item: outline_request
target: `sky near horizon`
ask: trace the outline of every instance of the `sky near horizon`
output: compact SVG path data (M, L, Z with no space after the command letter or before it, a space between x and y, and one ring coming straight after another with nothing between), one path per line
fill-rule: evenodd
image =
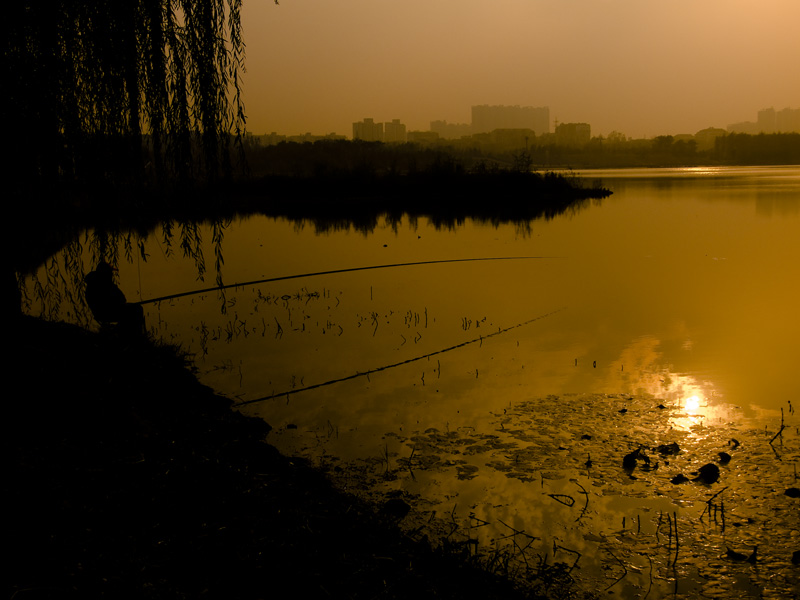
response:
M352 123L368 117L380 122L399 119L411 130L428 130L432 119L469 124L473 104L549 106L551 122L589 122L594 136L617 131L631 137L686 133L755 119L760 108L800 108L800 0L377 0L280 0L243 0L242 22L246 51L244 97L248 131L255 134L352 134Z

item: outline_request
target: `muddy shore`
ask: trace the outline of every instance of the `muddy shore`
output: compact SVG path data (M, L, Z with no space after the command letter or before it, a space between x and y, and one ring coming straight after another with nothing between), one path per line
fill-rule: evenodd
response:
M568 591L555 582L547 589L520 589L498 574L484 571L462 551L435 549L404 536L397 527L398 517L335 491L323 476L303 462L283 457L269 443L269 425L232 411L230 402L199 383L176 349L141 340L122 339L112 333L92 333L73 326L21 317L11 323L11 393L6 397L5 436L9 470L3 494L8 500L4 538L11 555L4 570L4 597L12 598L118 597L173 598L217 597L232 598L306 597L363 598L514 598L562 595Z

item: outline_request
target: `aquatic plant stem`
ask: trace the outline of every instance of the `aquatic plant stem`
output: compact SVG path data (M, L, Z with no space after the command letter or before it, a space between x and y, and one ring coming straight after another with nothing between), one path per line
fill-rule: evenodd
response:
M675 557L673 563L673 568L675 568L677 564L678 558L679 542L677 524L677 512L672 513L674 517L675 539Z
M707 511L709 514L709 518L711 518L711 513L714 499L728 489L728 485L717 492L709 498L706 502L706 507L703 512L700 516L700 521L702 521L704 515Z
M650 569L649 570L649 584L647 592L644 597L645 600L649 595L652 589L653 582L653 578L652 574L653 570L653 565L651 557L648 554L647 557L649 564Z
M236 403L232 406L238 407L286 396L288 401L288 395L323 387L350 380L377 372L408 364L460 348L471 344L480 342L484 339L496 336L545 318L566 309L563 307L550 312L486 335L426 354L395 363L376 368L320 383L290 390Z

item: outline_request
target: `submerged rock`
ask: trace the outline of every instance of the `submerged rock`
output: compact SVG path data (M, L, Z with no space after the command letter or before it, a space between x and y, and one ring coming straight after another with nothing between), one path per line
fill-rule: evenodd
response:
M682 474L679 474L675 476L669 481L674 484L681 484L690 481L688 477L687 477Z
M800 488L796 488L792 487L785 490L785 495L786 495L793 498L800 498Z
M638 449L625 455L623 458L623 468L626 470L631 471L637 466L637 461L642 460L644 463L649 465L649 458L639 447Z
M675 442L668 444L663 444L658 446L657 449L658 452L663 455L677 455L680 451L679 445Z
M699 481L703 483L710 484L718 481L720 475L720 471L718 466L712 463L707 463L698 470L698 474L693 481Z
M746 561L753 564L757 561L757 546L755 546L754 549L750 555L748 555L738 552L726 547L727 548L726 557L732 560L741 561Z
M726 547L727 548L726 557L732 560L743 561L749 558L745 554L738 552Z
M731 455L725 452L719 452L718 454L719 456L719 460L721 464L725 464L729 463L731 459Z

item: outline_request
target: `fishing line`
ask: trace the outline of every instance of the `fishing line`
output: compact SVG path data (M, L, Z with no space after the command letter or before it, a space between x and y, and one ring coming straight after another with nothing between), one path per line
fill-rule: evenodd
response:
M476 343L537 321L566 309L563 307L550 312L486 335L426 354L388 365L362 372L316 384L279 393L269 395L254 399L243 401L233 404L234 408L265 401L323 387L379 372L428 358Z
M519 256L515 257L501 257L471 258L436 260L356 267L292 275L249 281L178 293L140 301L139 304L149 304L177 298L233 288L249 286L279 281L301 278L368 270L447 263L485 261L516 260L526 260L552 258L564 258L556 256Z

